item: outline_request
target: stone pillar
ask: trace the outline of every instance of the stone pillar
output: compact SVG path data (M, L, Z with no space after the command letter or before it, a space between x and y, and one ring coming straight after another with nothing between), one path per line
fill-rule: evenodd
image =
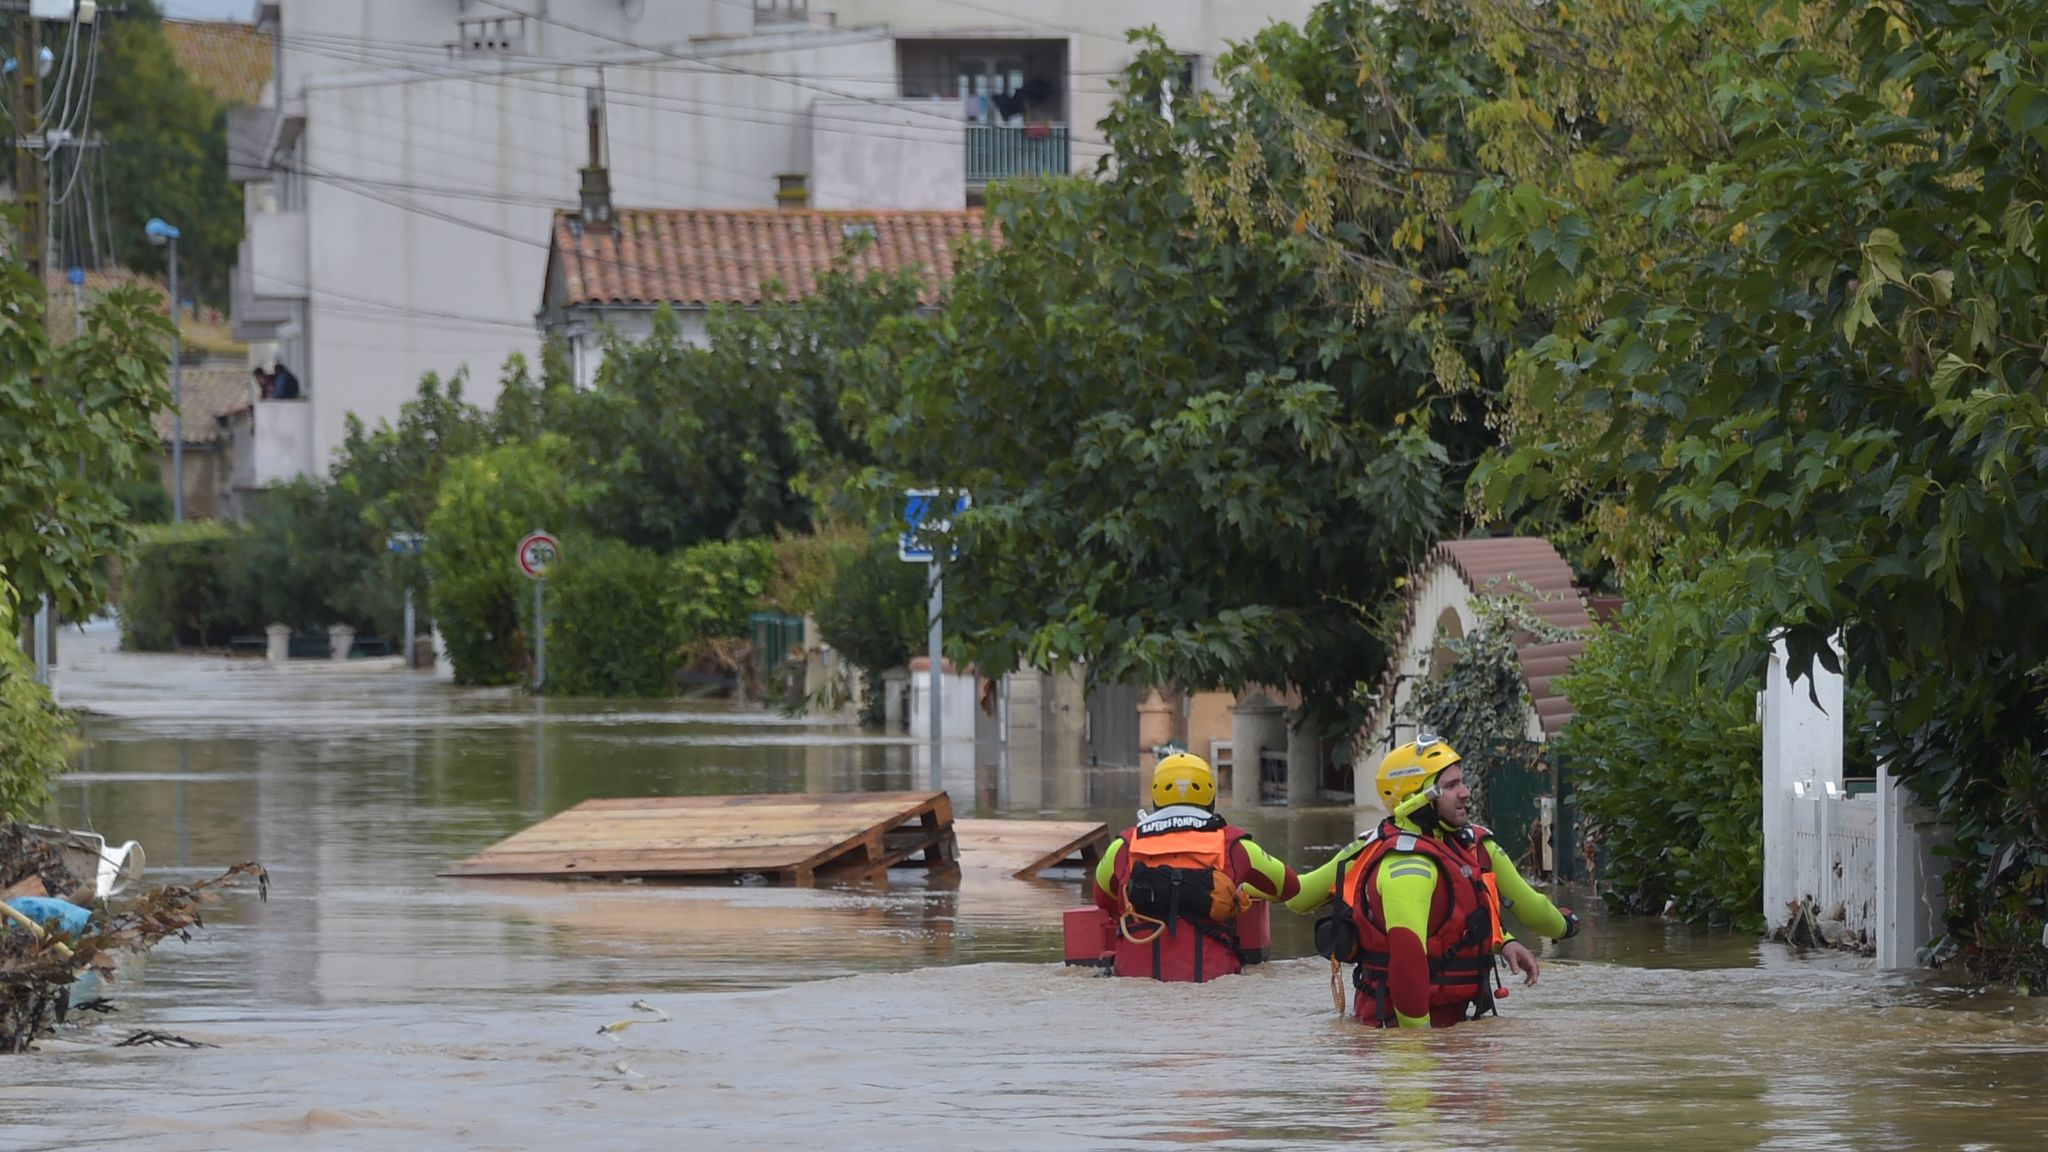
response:
M1171 691L1151 686L1143 693L1137 705L1139 745L1139 768L1141 784L1148 782L1159 758L1156 751L1159 746L1173 741L1179 712L1178 695Z
M1297 713L1290 721L1287 732L1288 782L1288 806L1293 807L1308 806L1320 801L1321 753L1321 725L1313 716Z
M1046 676L1035 669L1020 669L1006 677L1004 703L1007 718L1003 760L1007 773L1004 804L1009 810L1040 812L1048 806L1045 784L1045 708Z
M1945 869L1936 849L1947 837L1934 818L1890 772L1888 765L1880 765L1877 780L1877 856L1876 965L1880 970L1921 967L1920 950L1932 940L1941 921Z
M1259 760L1261 749L1284 749L1287 743L1285 709L1262 692L1255 692L1232 707L1233 774L1231 796L1233 803L1242 806L1256 806L1260 803Z
M355 630L352 626L344 624L334 624L329 627L330 649L330 659L338 662L347 660L353 645Z
M886 732L893 734L908 732L909 684L908 669L898 668L884 672L881 677L881 689L884 693L884 727Z
M289 649L292 629L289 625L275 623L266 627L266 659L275 662L281 662L289 659Z
M1795 833L1798 818L1793 784L1805 781L1809 795L1826 797L1829 782L1840 792L1843 767L1843 690L1841 678L1814 664L1810 677L1793 684L1787 674L1785 646L1774 644L1758 709L1762 732L1762 789L1764 854L1763 911L1767 925L1775 928L1786 920L1789 907L1801 897Z
M1086 737L1086 674L1084 666L1074 665L1062 671L1045 676L1042 682L1043 754L1047 770L1052 777L1054 806L1065 809L1088 808Z
M434 661L432 669L437 680L451 681L455 678L456 670L452 655L437 624L430 631Z

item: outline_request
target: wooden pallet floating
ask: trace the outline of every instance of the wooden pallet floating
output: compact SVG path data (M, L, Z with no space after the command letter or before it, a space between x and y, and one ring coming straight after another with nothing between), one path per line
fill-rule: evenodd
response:
M935 872L954 869L959 859L950 799L945 792L631 798L588 800L450 867L442 875L460 877L566 877L713 880L758 874L776 883L809 886L821 880L846 881L885 879L890 868L914 864Z
M1091 875L1111 835L1103 823L982 819L960 819L953 824L958 841L960 862L964 868L995 870L1022 880L1037 879L1047 868L1070 867Z

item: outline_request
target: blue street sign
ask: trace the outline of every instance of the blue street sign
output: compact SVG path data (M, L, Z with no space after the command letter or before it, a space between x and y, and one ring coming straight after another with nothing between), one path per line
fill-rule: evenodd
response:
M943 493L930 489L906 490L902 529L899 533L899 558L905 562L930 563L934 558L934 548L929 536L945 534L950 531L953 518L971 508L971 496L964 492L954 494L950 512L946 509ZM949 553L951 559L958 560L959 548L954 544Z

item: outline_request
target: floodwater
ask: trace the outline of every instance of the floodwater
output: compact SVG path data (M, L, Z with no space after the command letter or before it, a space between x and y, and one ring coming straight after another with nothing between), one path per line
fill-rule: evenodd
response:
M442 880L439 868L589 796L914 788L931 781L924 750L903 742L711 705L536 702L513 693L458 690L384 664L292 664L124 655L102 631L65 636L64 699L93 709L90 746L51 815L147 846L151 881L202 879L249 858L273 874L270 902L230 894L193 937L128 964L110 992L121 1010L0 1065L0 1148L292 1149L977 1148L1334 1147L2040 1149L2048 1116L2048 1016L2034 1002L1876 974L1854 957L1809 956L1652 920L1592 920L1581 939L1545 947L1541 986L1513 991L1501 1019L1435 1034L1383 1034L1338 1020L1302 920L1276 917L1276 962L1200 988L1111 979L1059 965L1058 912L1082 902L1079 886L982 878L875 889L684 888ZM1007 767L987 748L943 774L961 814L1128 820L1137 795L1130 771ZM1231 812L1271 849L1312 864L1353 833L1350 810ZM145 1027L213 1045L197 1050L113 1046Z

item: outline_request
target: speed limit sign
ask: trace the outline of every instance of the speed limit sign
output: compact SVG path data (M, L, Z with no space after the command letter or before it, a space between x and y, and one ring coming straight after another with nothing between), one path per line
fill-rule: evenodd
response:
M538 580L544 578L548 569L557 559L559 548L557 539L545 531L534 531L521 539L517 548L516 559L521 572L529 578Z

